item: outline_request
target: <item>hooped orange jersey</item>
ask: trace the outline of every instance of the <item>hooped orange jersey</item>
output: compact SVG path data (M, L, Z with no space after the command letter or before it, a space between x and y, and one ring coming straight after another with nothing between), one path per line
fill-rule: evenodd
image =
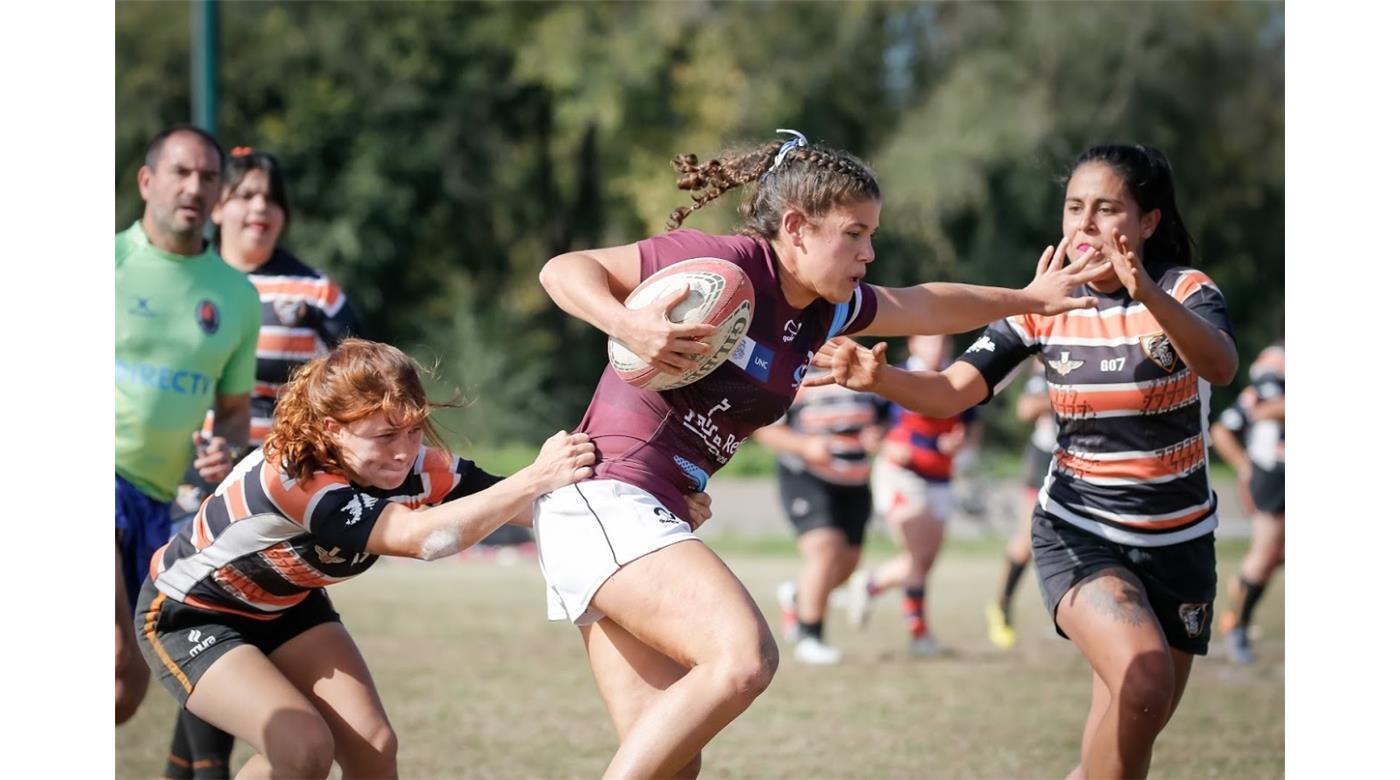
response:
M298 481L267 460L261 448L247 455L203 503L193 520L153 556L150 572L157 589L172 599L196 607L267 620L303 600L310 591L351 578L367 570L379 557L365 551L373 527L389 502L415 508L434 505L483 490L501 479L446 451L423 447L404 482L394 490L360 487L341 475L318 472L306 481Z
M1051 514L1110 541L1139 546L1159 546L1183 542L1210 533L1217 524L1215 495L1209 480L1206 455L1210 386L1185 364L1153 315L1123 289L1107 295L1084 285L1071 294L1098 298L1097 307L1050 316L1021 314L992 324L960 358L980 371L993 394L1004 386L1024 359L1035 354L1045 366L1049 393L1059 430L1053 466L1040 492L1040 505ZM1148 267L1160 287L1200 318L1234 338L1224 298L1207 274L1187 266Z

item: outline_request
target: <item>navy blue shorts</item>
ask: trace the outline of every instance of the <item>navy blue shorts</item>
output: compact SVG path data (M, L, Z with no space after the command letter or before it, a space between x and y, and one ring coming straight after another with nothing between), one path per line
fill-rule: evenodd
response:
M129 605L134 615L137 598L143 582L149 578L150 561L154 553L169 540L171 528L169 503L152 499L118 474L115 480L115 508L116 542L122 557L122 573Z

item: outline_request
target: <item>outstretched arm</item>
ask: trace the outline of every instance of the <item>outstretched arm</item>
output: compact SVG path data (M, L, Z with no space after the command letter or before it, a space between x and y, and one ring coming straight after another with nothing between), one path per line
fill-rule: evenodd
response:
M586 434L570 434L560 431L544 443L534 463L484 490L428 508L411 509L396 503L386 506L372 529L365 549L369 553L431 560L451 555L474 544L508 521L529 510L531 503L542 494L590 477L596 454Z
M1085 252L1078 260L1065 264L1068 238L1063 238L1057 247L1047 247L1038 262L1035 277L1027 287L1020 290L964 284L931 282L904 288L874 287L878 303L876 315L868 327L856 335L875 336L897 336L966 332L1010 316L1027 313L1051 315L1074 309L1091 308L1097 304L1093 297L1071 297L1070 293L1077 287L1102 274L1108 265L1095 250Z
M837 384L852 390L874 392L909 410L932 417L944 418L956 416L988 396L988 387L982 375L975 367L961 360L955 362L945 371L909 371L888 365L885 355L887 345L882 341L870 350L847 338L838 337L824 345L813 359L813 367L828 369L829 373L814 376L810 374L803 384L810 386Z

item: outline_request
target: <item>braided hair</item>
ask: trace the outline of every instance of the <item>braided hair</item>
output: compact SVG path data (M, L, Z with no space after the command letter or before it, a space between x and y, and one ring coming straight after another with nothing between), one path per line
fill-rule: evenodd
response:
M728 151L701 164L695 154L677 154L672 161L673 168L681 175L677 181L677 188L691 192L692 205L678 207L669 215L668 228L677 229L688 216L733 188L758 182L739 207L741 219L738 233L771 240L778 235L781 216L785 209L794 207L813 218L820 217L835 206L880 198L879 186L873 173L865 163L850 153L818 144L790 147L775 166L785 142L773 140L756 149Z

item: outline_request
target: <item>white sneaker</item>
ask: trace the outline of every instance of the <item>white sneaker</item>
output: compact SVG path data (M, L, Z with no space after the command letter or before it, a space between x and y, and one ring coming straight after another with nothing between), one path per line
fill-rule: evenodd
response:
M871 579L871 573L867 570L862 570L855 573L850 579L846 589L847 594L846 605L848 621L851 626L857 628L863 628L868 622L873 606L873 602L867 586Z
M839 650L812 636L806 636L799 639L794 648L794 657L800 663L815 665L833 665L840 662L842 655Z
M798 618L796 608L796 585L790 581L785 581L778 586L776 596L781 612L781 630L783 638L790 643L796 642L798 638Z
M919 658L932 658L943 654L945 650L930 633L926 635L912 639L909 648L909 652L912 657Z

